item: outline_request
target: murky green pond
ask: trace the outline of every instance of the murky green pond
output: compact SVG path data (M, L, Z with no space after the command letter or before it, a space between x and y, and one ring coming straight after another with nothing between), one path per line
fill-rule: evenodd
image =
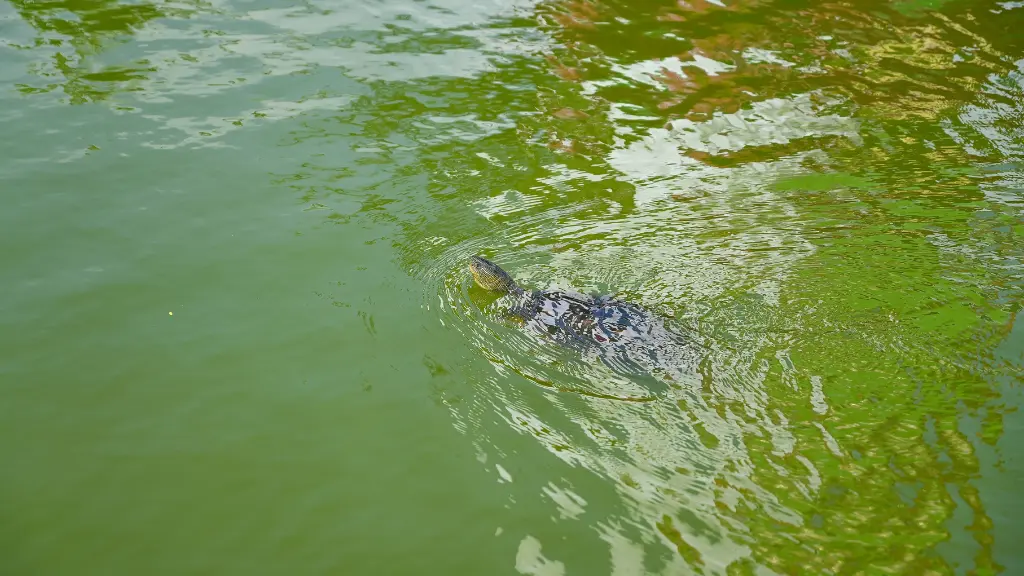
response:
M741 0L620 1L314 0L2 0L0 14L0 571L4 575L346 575L1023 574L1024 322L1024 2L938 0L830 2ZM648 308L685 337L695 358L672 380L626 376L502 319L499 301L472 284L466 260L478 252L498 262L525 286L614 294Z

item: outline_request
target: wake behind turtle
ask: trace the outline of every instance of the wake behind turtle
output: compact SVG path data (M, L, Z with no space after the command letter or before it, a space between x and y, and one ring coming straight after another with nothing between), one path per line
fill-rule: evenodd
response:
M638 305L606 296L589 295L563 290L526 290L518 285L510 275L494 263L480 256L472 256L468 265L477 285L487 290L507 295L511 303L505 310L506 314L521 321L531 330L547 337L562 345L579 349L586 357L595 355L609 367L621 373L659 375L675 380L694 369L699 359L695 347L682 336L668 329L662 318Z

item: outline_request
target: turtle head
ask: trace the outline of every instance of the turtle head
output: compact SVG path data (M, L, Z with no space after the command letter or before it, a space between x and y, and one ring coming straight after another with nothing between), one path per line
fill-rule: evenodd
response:
M505 293L516 292L520 290L511 276L495 264L480 256L472 256L469 262L469 268L473 276L476 283L481 287L487 290Z

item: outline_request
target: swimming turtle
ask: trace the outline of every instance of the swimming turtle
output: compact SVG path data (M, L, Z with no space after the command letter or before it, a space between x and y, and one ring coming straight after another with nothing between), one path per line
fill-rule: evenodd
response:
M675 380L684 373L692 373L698 359L695 347L681 335L668 329L663 319L635 304L618 300L611 296L588 295L564 290L526 290L519 286L509 274L494 263L481 256L472 256L469 262L469 268L477 285L481 288L510 296L511 303L504 312L521 321L536 332L547 336L561 344L579 348L586 353L595 353L609 367L623 373L659 375Z

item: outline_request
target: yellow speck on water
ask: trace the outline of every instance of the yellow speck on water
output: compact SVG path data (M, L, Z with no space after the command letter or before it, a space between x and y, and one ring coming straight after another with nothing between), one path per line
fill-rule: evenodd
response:
M173 312L171 311L170 311L167 313L171 316L173 316Z

